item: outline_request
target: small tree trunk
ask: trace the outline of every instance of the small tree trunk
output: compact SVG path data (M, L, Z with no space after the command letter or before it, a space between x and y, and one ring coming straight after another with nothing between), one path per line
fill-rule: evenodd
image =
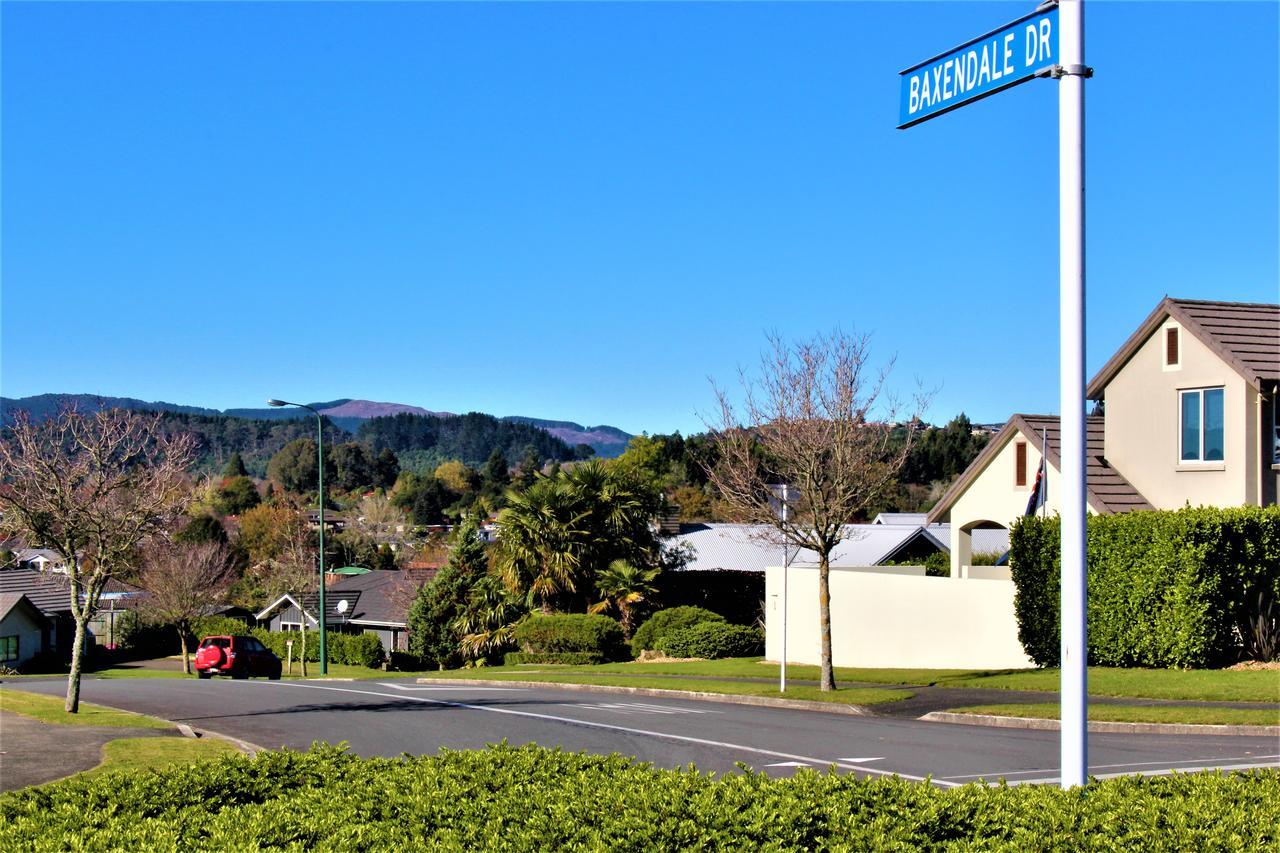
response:
M191 674L190 661L189 656L188 645L186 641L186 630L180 625L177 629L179 635L183 669L183 673L187 675Z
M87 620L78 617L74 620L76 625L64 709L67 713L78 713L81 677Z
M821 553L819 567L819 609L821 648L820 655L821 667L819 687L821 691L831 691L835 689L832 661L829 574L829 553Z
M308 677L306 647L306 629L304 624L299 632L300 636L300 654L301 674L303 678Z

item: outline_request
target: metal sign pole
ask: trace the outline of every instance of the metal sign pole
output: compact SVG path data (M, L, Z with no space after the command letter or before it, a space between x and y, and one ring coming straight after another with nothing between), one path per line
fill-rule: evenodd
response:
M1059 5L1059 66L1054 75L1059 77L1060 187L1060 366L1062 497L1061 512L1061 637L1060 732L1061 788L1083 786L1087 780L1086 493L1086 441L1084 351L1085 325L1084 184L1084 81L1090 71L1084 66L1083 0L1062 0Z
M783 582L782 609L782 651L780 665L780 673L779 692L785 692L786 686L787 644L787 611L789 606L788 579L789 548L784 537L784 558L782 570ZM784 526L788 519L788 484L782 484L782 504L781 511Z

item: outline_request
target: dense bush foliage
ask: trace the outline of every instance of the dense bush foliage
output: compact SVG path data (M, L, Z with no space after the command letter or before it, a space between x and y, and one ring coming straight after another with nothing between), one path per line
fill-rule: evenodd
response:
M443 459L459 459L473 465L483 464L495 449L500 450L509 463L517 461L528 447L533 447L539 459L571 460L576 454L564 442L542 429L525 424L498 419L490 415L475 412L456 416L421 415L408 413L372 418L361 423L357 430L359 440L369 444L376 452L388 447L398 453L420 450L435 450Z
M536 614L527 617L515 625L514 638L525 658L522 662L557 662L550 660L538 660L531 656L558 655L568 653L598 655L601 660L596 662L619 660L629 657L620 624L612 618L594 614Z
M1228 508L1191 508L1088 518L1088 624L1090 664L1114 666L1196 667L1218 665L1243 657L1275 656L1280 642L1280 506ZM1015 606L1022 645L1037 664L1050 667L1059 661L1059 528L1058 519L1022 518L1011 531L1011 572L1017 588Z
M705 622L724 622L725 618L719 614L696 606L681 606L658 611L637 629L631 643L632 652L637 658L643 650L657 649L660 641L668 634Z
M532 664L579 665L594 665L608 662L603 654L595 652L510 652L505 655L504 663L509 666Z
M330 747L235 757L157 772L111 774L22 791L0 799L0 850L240 850L270 848L341 850L641 850L728 849L971 850L1270 850L1280 843L1280 770L1109 779L1072 792L1053 786L982 787L977 784L946 790L893 778L864 779L802 770L790 779L743 772L717 777L692 771L659 770L620 756L596 756L505 745L483 751L442 753L431 757L357 759Z
M198 618L192 622L192 633L196 641L207 636L229 635L229 636L249 634L250 627L242 620L224 616L209 616Z
M764 633L759 628L718 622L703 622L696 625L668 633L658 641L657 647L665 656L677 658L699 658L714 659L732 657L748 657L764 654Z
M349 634L330 631L326 635L327 652L330 663L369 667L379 667L386 657L380 638L371 633ZM293 660L299 662L302 650L299 632L270 632L256 627L251 633L285 662L288 652L286 646L287 640L293 640ZM307 631L306 658L308 662L319 662L319 631Z
M718 613L731 623L752 624L760 617L764 593L764 573L729 570L711 570L707 571L665 571L657 579L658 597L665 608L696 606Z

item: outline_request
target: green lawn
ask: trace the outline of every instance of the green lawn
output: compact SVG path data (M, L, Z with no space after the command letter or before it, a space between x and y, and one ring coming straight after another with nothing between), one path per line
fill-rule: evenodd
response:
M36 694L19 691L7 687L0 690L0 711L11 712L49 723L76 725L166 729L173 728L170 723L149 716L111 709L84 702L80 702L78 714L69 714L64 711L64 697Z
M121 771L157 770L179 764L188 764L229 754L237 754L241 751L230 743L216 738L195 739L184 737L140 737L116 739L105 744L103 748L103 761L98 766L74 777L81 778L95 776L106 772Z
M1280 674L1273 670L1172 670L1104 668L1089 668L1089 686L1091 695L1122 697L1211 701L1280 702ZM488 667L428 673L432 677L459 678L530 678L537 675L586 677L593 679L612 675L656 677L689 675L778 679L778 665L755 658L673 663L622 663L591 666L546 666ZM904 686L972 687L1055 692L1059 685L1058 669L989 671L973 670L836 668L837 684ZM814 666L788 665L788 679L817 680L818 668Z
M1246 709L1178 706L1138 706L1093 704L1088 707L1088 719L1093 721L1195 724L1214 725L1280 725L1280 709ZM999 704L963 707L951 709L951 713L992 715L1027 718L1058 719L1060 707L1055 703L1037 703L1033 704Z

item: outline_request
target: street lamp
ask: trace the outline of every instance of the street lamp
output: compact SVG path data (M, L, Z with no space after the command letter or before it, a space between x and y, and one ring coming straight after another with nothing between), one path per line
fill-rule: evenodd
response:
M292 406L306 409L316 415L317 427L318 477L319 501L319 570L320 574L319 595L319 658L321 675L327 675L326 625L327 619L325 587L324 550L324 507L325 499L323 479L324 458L323 453L323 425L320 413L311 406L275 399L267 399L267 405L274 407Z

